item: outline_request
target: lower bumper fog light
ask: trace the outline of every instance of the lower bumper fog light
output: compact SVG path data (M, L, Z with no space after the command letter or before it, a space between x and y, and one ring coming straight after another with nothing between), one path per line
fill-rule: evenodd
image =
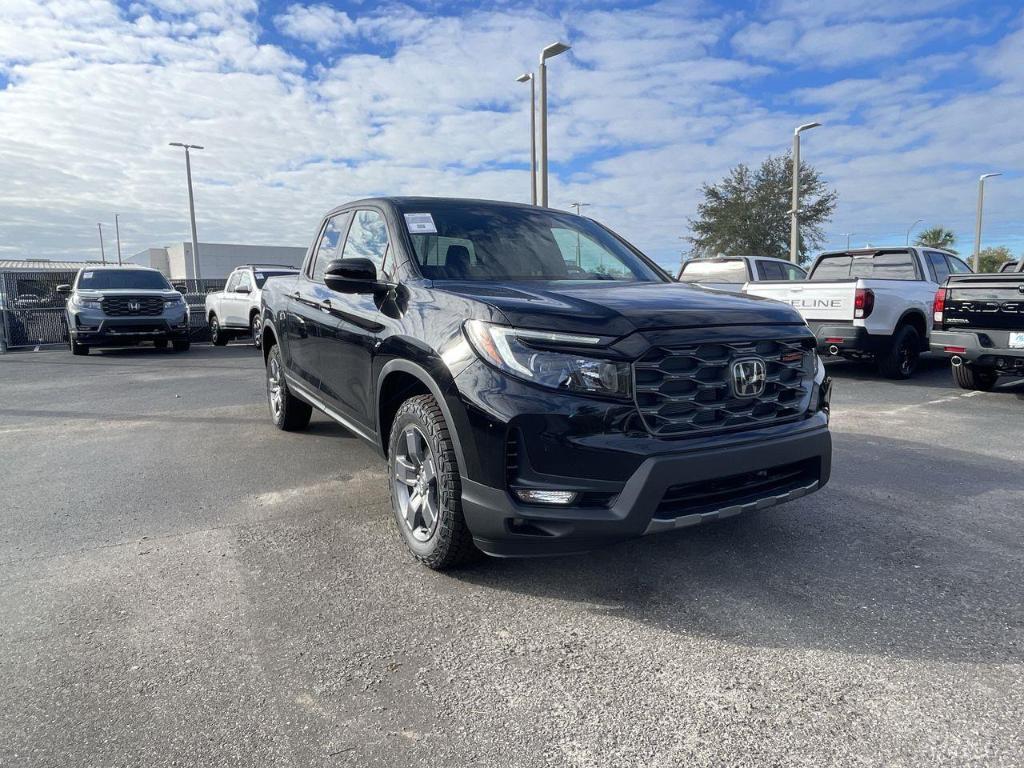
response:
M577 493L572 491L552 490L522 489L517 489L513 492L520 501L531 504L560 505L568 505L576 500Z

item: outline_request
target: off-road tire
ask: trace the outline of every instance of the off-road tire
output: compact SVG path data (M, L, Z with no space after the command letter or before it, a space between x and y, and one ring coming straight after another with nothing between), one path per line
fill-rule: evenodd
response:
M79 344L69 337L69 346L73 355L78 356L84 356L88 355L90 349L87 345Z
M261 315L258 313L254 313L250 320L250 331L252 338L253 345L258 349L261 349L262 345L262 328L263 324Z
M883 376L890 379L907 379L911 377L917 368L921 352L921 338L917 330L911 325L902 325L894 335L890 347L877 358L878 369Z
M970 367L965 364L952 367L952 375L955 382L961 389L980 391L990 391L996 384L999 374L994 370L987 368Z
M455 447L441 409L431 395L419 395L406 400L399 408L393 421L388 447L389 486L393 512L398 529L413 557L434 570L446 570L474 559L479 556L464 518L461 505L461 482ZM437 496L438 520L431 537L425 541L418 541L413 535L400 510L396 494L396 459L406 428L412 424L426 437L436 466L435 472Z
M312 412L312 406L300 400L290 393L284 374L284 367L278 345L274 344L269 351L266 364L267 378L268 405L273 423L279 429L286 431L302 431L308 426ZM279 407L275 405L275 400L273 388L275 383L274 376L279 389L280 398Z
M225 346L229 340L228 334L223 329L220 324L219 320L215 314L211 314L209 320L209 325L211 341L215 346Z

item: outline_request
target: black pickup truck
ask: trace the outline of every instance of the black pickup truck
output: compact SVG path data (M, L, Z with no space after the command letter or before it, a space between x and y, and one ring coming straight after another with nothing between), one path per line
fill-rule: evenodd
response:
M478 549L499 557L583 551L602 544L762 509L814 492L829 480L831 457L828 415L829 382L815 352L815 340L795 309L775 302L681 285L619 236L591 219L532 206L484 201L428 198L376 198L341 206L324 217L299 274L270 280L262 293L263 345L270 416L281 430L303 429L315 407L367 441L386 457L393 512L407 546L419 560L436 569L453 566Z
M931 338L931 351L950 355L954 380L961 388L986 391L992 389L1001 375L1024 375L1024 273L1018 271L987 274L963 274L951 276L936 292L933 309L934 328Z

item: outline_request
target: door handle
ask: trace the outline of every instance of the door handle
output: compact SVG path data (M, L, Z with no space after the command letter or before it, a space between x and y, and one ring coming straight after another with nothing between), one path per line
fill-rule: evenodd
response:
M300 291L296 290L291 295L292 298L296 299L300 299L301 295Z
M330 299L326 299L321 302L320 307L322 311L329 313L332 308L332 304Z

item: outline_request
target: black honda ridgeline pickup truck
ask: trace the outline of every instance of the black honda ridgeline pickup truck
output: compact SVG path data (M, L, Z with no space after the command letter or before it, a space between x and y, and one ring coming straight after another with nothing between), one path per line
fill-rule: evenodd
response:
M308 424L313 406L372 444L387 458L393 514L411 552L437 570L457 564L476 550L501 557L564 553L769 507L824 487L830 475L829 382L815 352L815 339L795 310L785 304L679 284L615 233L590 219L548 209L488 201L426 198L378 198L343 205L325 216L299 275L269 280L262 297L268 399L273 423L283 430L301 430Z

